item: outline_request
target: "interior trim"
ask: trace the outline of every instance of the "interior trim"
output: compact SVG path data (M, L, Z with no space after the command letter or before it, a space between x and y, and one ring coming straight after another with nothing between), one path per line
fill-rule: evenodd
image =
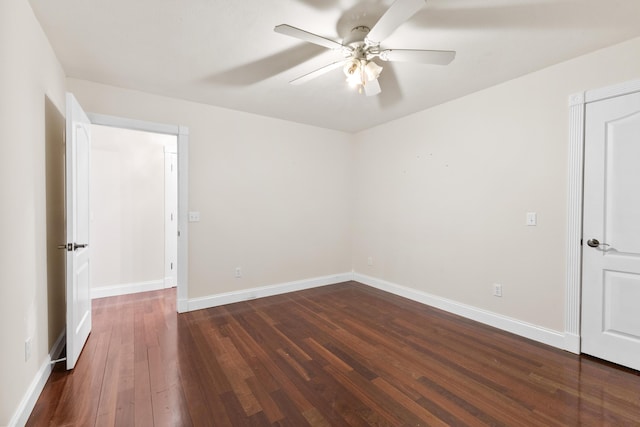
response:
M354 280L358 282L435 308L515 334L545 344L558 348L564 349L566 345L565 335L559 332L516 319L455 301L430 294L422 291L358 273L354 273Z
M353 272L343 273L289 282L246 289L191 299L188 302L188 311L204 309L232 303L244 301L287 293L302 290L340 283L353 280Z
M582 217L583 174L584 120L585 100L584 93L573 94L569 99L569 136L568 159L567 220L566 253L565 314L565 334L572 337L567 344L566 350L578 354L580 353L580 319L581 299Z
M94 287L91 288L91 299L94 299L107 297L124 295L141 292L145 292L165 289L165 279L157 279L159 280L146 281L133 283L117 284L104 286Z
M180 125L171 125L93 113L86 113L92 124L149 132L173 135L177 135L178 179L178 236L177 295L176 308L179 313L188 311L188 150L189 132L188 127Z

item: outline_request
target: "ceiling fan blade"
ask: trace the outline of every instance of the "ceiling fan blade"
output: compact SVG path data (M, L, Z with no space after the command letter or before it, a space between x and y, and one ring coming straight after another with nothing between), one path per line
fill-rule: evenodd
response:
M296 85L302 84L308 81L318 77L328 72L341 67L344 65L345 61L338 61L328 65L306 74L291 81L290 82L291 84Z
M396 28L409 19L425 5L425 0L396 0L377 22L366 36L366 40L370 42L370 44L374 45L378 44L394 32Z
M411 62L424 64L447 65L452 62L456 55L455 51L423 50L399 49L387 49L380 52L379 58L385 61L404 62Z
M293 37L308 42L312 43L331 49L341 49L343 45L335 41L306 31L286 24L282 24L275 27L274 30L275 32Z
M366 96L373 96L377 95L381 92L381 88L378 79L374 79L374 80L369 81L368 80L364 86L364 88Z

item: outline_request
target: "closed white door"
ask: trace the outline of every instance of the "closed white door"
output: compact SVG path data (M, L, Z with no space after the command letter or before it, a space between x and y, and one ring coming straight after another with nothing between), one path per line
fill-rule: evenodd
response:
M73 95L67 92L66 101L66 217L67 237L66 302L66 349L67 353L66 368L72 369L77 361L91 330L90 266L89 225L89 184L91 135L90 130L90 121Z
M583 245L582 320L582 352L619 364L640 370L640 92L586 104Z

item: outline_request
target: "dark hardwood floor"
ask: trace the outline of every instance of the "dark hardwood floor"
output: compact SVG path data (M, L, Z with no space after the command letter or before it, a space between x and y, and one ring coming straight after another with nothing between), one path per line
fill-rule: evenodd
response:
M350 282L178 315L175 311L175 290L171 290L94 300L92 333L74 371L67 373L61 363L53 372L27 424L31 426L352 426L383 425L404 426L482 425L505 426L607 426L640 425L640 373L601 361L561 351L383 292Z

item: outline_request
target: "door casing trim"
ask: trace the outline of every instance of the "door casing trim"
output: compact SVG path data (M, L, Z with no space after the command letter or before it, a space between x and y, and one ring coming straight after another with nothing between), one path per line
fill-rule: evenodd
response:
M177 136L178 180L178 248L177 297L176 306L179 313L188 311L188 192L188 148L189 132L187 126L163 124L86 112L92 124L156 133L173 135Z

